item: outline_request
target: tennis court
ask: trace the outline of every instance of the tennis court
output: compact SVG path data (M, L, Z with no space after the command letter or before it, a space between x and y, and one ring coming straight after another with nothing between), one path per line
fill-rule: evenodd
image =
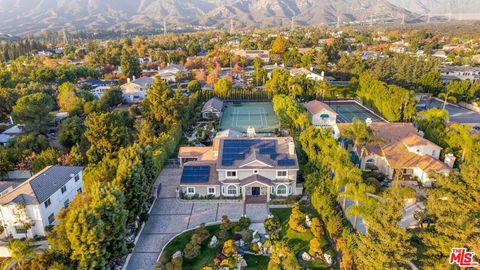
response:
M324 103L328 104L334 111L338 113L337 122L344 123L351 123L355 117L363 121L369 118L374 122L387 122L384 118L374 112L356 101L352 100L343 100L341 101L325 101Z
M256 132L264 133L273 132L281 126L273 110L273 105L269 102L262 102L260 103L241 103L237 104L231 103L227 104L222 115L220 125L220 130L231 129L237 130L242 132L246 132L249 126L254 127Z
M461 107L455 104L447 103L445 107L449 114L450 121L458 123L467 124L480 124L480 113ZM436 98L433 98L428 101L427 108L429 109L435 107L441 109L443 108L443 101Z

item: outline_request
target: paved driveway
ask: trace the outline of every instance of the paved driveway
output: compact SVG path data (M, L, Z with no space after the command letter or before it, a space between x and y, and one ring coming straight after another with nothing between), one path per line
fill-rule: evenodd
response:
M181 174L181 169L176 169L166 168L162 172L157 180L156 185L161 183L162 187L158 198L153 207L148 220L140 236L126 269L131 270L149 270L153 269L161 250L166 243L177 234L188 228L192 228L197 226L202 223L217 221L221 220L222 215L226 215L231 219L239 219L244 212L244 203L238 203L194 202L180 202L175 197L175 190L179 183L179 179Z

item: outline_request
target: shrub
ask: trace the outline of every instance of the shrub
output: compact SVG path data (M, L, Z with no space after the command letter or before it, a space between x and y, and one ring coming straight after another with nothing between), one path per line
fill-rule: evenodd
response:
M245 217L242 216L239 220L237 224L238 225L240 229L246 229L250 226L251 222L249 218Z
M305 219L306 217L304 213L300 211L299 206L293 203L292 207L292 211L289 220L288 224L291 229L298 232L303 233L307 231L306 227L304 225Z
M194 233L191 238L190 242L186 244L185 248L184 249L184 256L188 259L192 259L198 256L200 253L201 246L200 245L202 241L201 240L199 236L199 235Z
M340 235L342 227L342 218L337 215L333 215L327 220L326 227L328 232L332 237L336 238Z
M229 216L223 215L222 218L220 226L220 230L218 234L218 237L223 239L224 238L226 237L228 230L230 230L232 225L228 217Z
M182 270L183 258L182 256L179 256L172 259L172 260L165 265L165 269L168 270Z
M308 252L311 256L315 256L320 255L323 253L321 244L318 238L314 237L316 238L311 239L309 243L309 252Z
M268 234L272 234L277 232L280 227L280 221L276 218L267 218L263 223L263 225Z
M313 218L312 217L310 229L313 235L318 238L322 236L323 236L323 230L320 221L317 217Z
M259 248L257 243L254 243L250 245L250 250L255 253L258 253L259 252Z
M140 223L143 223L147 221L149 216L150 215L146 212L144 212L139 215L139 219Z
M369 177L367 178L366 178L364 182L368 185L374 187L376 192L377 191L378 191L381 186L380 182L374 177Z

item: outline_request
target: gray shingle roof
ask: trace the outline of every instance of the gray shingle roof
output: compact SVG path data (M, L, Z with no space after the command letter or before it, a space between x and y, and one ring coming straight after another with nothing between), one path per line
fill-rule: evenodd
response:
M61 166L57 165L51 167L47 170L30 180L30 184L36 197L39 202L43 202L64 185L71 179L71 174L76 174L81 171L84 167L70 166Z
M77 166L64 166L57 165L53 166L47 167L24 182L16 187L8 193L1 197L0 198L0 205L8 204L12 202L17 203L34 204L38 204L43 202L64 185L72 178L70 174L77 174L84 168Z
M208 108L212 108L219 112L223 110L224 105L223 101L215 97L207 101L204 105L202 111L206 111L210 109Z

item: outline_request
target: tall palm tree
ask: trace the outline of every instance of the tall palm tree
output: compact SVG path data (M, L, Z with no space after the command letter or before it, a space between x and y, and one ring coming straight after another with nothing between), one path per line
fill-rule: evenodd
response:
M379 142L382 140L375 136L371 127L367 126L365 122L357 118L354 118L351 125L346 129L342 131L342 137L353 140L355 146L359 146L361 150L366 144L371 143ZM360 155L363 153L357 153Z
M364 183L350 183L345 186L345 191L340 195L344 197L343 198L352 200L354 203L346 209L347 215L355 217L354 218L353 226L356 230L358 221L358 217L368 215L374 208L376 201L368 196L368 193L374 192L375 188ZM346 206L344 203L344 211Z

